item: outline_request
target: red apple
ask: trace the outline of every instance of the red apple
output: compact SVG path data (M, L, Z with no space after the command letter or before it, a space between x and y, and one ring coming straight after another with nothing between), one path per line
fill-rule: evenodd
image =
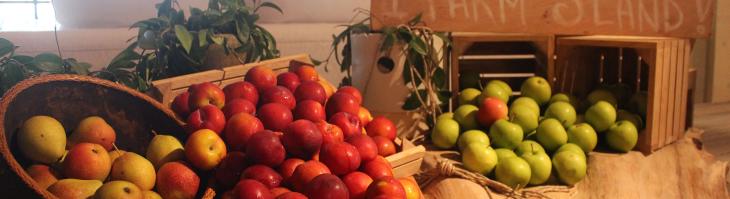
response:
M332 117L335 114L341 112L346 112L353 115L357 116L359 111L360 105L357 100L353 95L343 92L339 92L334 94L327 100L325 108L328 117Z
M245 179L238 182L234 188L233 191L234 198L239 199L273 199L272 195L268 188L263 184L255 180Z
M256 106L251 102L245 99L241 98L238 98L228 101L222 110L224 114L225 117L229 119L233 117L235 114L240 113L247 113L253 115L255 114Z
M283 180L282 176L270 167L265 165L254 165L245 169L241 175L241 179L251 179L256 180L260 182L270 188L274 188L279 186Z
M421 190L418 184L412 176L409 177L406 177L398 178L399 181L404 188L406 195L406 199L419 199L423 198Z
M176 114L180 117L182 118L186 118L190 113L191 112L189 104L189 100L190 92L185 91L174 98L171 107Z
M359 153L361 157L362 162L367 162L372 160L376 158L377 157L379 152L378 147L372 138L366 135L362 134L358 135L352 136L347 139L347 142L351 144L357 148Z
M226 189L232 188L239 180L242 170L248 166L244 152L235 151L227 154L216 169L214 176L218 184Z
M289 193L285 193L276 198L277 199L309 199L306 196L298 192L287 192Z
M371 177L366 174L362 172L356 171L345 175L342 179L348 188L350 195L350 199L365 199L365 194L368 187L373 181Z
M301 82L299 78L295 73L289 72L284 72L286 73L282 73L277 76L277 84L286 88L293 92L295 91L297 87L301 84Z
M322 133L319 129L315 124L308 120L298 120L289 124L285 130L283 135L282 140L283 145L287 148L288 152L295 157L306 159L309 159L319 149L323 142Z
M293 186L295 191L305 191L306 185L310 183L310 181L319 175L327 173L331 173L328 167L322 163L314 160L310 160L298 166L295 170L291 178L291 182Z
M390 120L382 116L377 116L365 127L366 129L367 134L372 137L377 136L382 136L387 138L391 141L395 139L397 132L397 128L394 123Z
M363 126L367 126L367 124L373 120L373 118L369 110L364 107L360 107L358 114L358 118L360 119L361 123Z
M360 105L362 104L362 95L360 91L356 88L351 86L342 86L344 87L340 87L337 91L337 93L346 93L351 95L354 97L355 97L357 104Z
M258 117L264 125L265 129L276 131L282 131L293 121L293 117L290 109L283 105L278 103L270 103L262 106L257 110L257 115Z
M361 171L367 174L372 178L375 179L379 179L383 177L389 176L392 177L393 175L393 171L392 167L388 161L384 158L381 156L377 156L376 158L368 162L365 162L362 166Z
M339 142L343 142L344 141L344 137L343 133L341 129L335 125L330 124L324 121L319 120L321 121L315 122L315 123L323 135L323 144Z
M346 186L337 176L330 174L321 174L313 179L308 185L306 189L306 192L309 197L319 199L344 199L349 198L349 192Z
M377 179L371 183L366 192L366 198L373 198L384 195L391 196L397 198L406 198L405 190L401 183L396 179L392 177L389 176Z
M257 104L259 100L259 93L254 85L248 82L242 81L225 86L223 90L226 97L226 101L232 101L230 100L241 98L247 100L253 104Z
M499 99L491 97L487 97L482 100L479 104L479 109L476 115L477 120L481 126L487 128L491 126L494 122L500 119L508 119L508 108L505 102Z
M190 199L194 198L198 190L200 183L200 178L195 172L182 162L169 162L164 164L157 170L156 177L156 191L164 198L179 198Z
M384 157L391 155L396 153L396 147L393 141L392 141L388 138L381 136L374 136L376 137L372 137L372 138L376 145L378 149L378 154Z
M343 132L345 139L351 136L358 135L362 134L362 127L359 118L355 115L345 112L340 112L330 117L329 123L333 124L339 127Z
M284 187L277 187L270 189L270 191L273 197L277 198L282 195L288 193L292 192L292 191Z
M271 87L275 87L277 85L277 81L276 76L273 70L267 67L263 66L257 66L248 70L244 78L245 81L249 82L255 86L259 92L261 92L266 89Z
M111 164L107 150L101 145L93 143L82 142L71 147L63 162L63 173L65 177L86 180L105 180L107 177L111 169Z
M296 100L293 94L287 88L280 86L274 86L276 87L271 87L264 90L261 96L261 104L274 103L278 103L284 105L292 111L296 106Z
M205 82L188 88L192 90L189 97L189 106L190 110L195 110L199 108L203 107L207 105L213 105L220 109L225 105L226 100L224 92L218 86L214 84L209 82Z
M319 78L318 74L313 66L309 65L301 65L301 66L294 68L294 71L299 77L302 81L317 81L320 79Z
M283 161L278 168L278 171L283 178L284 182L288 184L294 172L297 167L305 162L304 160L296 158L290 158Z
M295 98L299 102L306 100L313 100L320 103L320 104L324 105L327 98L326 90L318 83L314 81L304 81L299 86L294 93Z
M314 122L322 121L326 120L326 117L324 107L318 102L311 100L305 100L299 102L296 107L294 111L294 118L298 120L299 119L305 119Z
M239 113L230 118L226 125L225 132L225 139L226 143L231 150L238 151L245 151L248 141L252 135L260 131L264 130L264 126L262 122L257 118L247 113Z
M189 115L187 119L187 124L184 126L188 133L192 133L198 130L203 129L209 129L219 134L222 132L226 124L226 119L224 113L220 109L212 105L208 105L196 110Z
M246 149L246 153L248 157L251 162L257 164L261 164L273 167L280 165L284 161L286 154L285 149L281 142L279 137L275 134L270 131L260 131L251 136L247 145Z
M184 149L186 159L194 166L199 169L206 171L215 168L227 154L227 150L224 142L218 135L218 134L208 129L202 129L193 133L187 138Z
M329 143L322 146L319 158L321 162L328 166L332 172L337 175L343 175L354 171L358 169L361 163L361 159L357 148L350 144L345 142L337 142L333 143Z

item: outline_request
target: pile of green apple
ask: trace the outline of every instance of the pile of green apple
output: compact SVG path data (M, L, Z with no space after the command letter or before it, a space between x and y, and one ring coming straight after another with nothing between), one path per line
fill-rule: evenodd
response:
M521 96L513 98L511 87L503 81L493 80L487 83L483 90L468 88L461 91L458 97L460 106L455 111L440 115L431 134L431 141L437 147L443 149L455 148L460 151L464 167L471 171L483 174L514 188L560 182L569 185L573 185L585 178L587 167L587 153L593 151L601 140L609 149L619 152L628 152L637 144L639 120L629 119L641 117L623 113L632 117L617 117L622 113L616 110L616 103L604 101L605 92L589 95L589 102L585 109L584 115L579 115L574 104L579 104L576 98L564 93L552 95L552 90L548 81L541 77L530 77L521 86Z

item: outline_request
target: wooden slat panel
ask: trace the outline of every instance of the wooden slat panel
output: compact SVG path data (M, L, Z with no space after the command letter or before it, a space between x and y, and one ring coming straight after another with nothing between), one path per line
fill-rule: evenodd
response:
M690 71L691 53L692 47L690 41L685 39L684 42L684 51L682 63L682 69L680 75L682 81L681 92L680 96L683 96L681 99L680 106L683 109L680 109L681 114L680 115L681 117L679 121L681 130L679 136L674 139L676 140L681 139L684 135L684 129L687 129L687 120L688 114L693 114L685 107L688 107L688 98L684 96L688 96L691 83L689 77Z
M660 143L660 146L666 144L672 140L675 132L674 124L676 112L675 99L677 93L676 88L676 74L677 68L678 40L673 39L669 41L671 41L672 45L670 50L671 52L669 59L668 70L668 77L666 81L666 87L662 88L668 90L667 94L666 103L664 104L666 112L665 111L666 118L664 126L666 126L666 131L662 135L663 137Z
M677 53L677 58L674 81L675 81L675 98L674 103L675 111L673 123L673 132L672 136L667 144L672 142L680 137L684 129L681 125L681 121L685 120L685 116L684 118L682 111L687 108L681 105L684 98L685 100L687 96L683 90L687 90L683 86L684 80L687 74L684 70L685 40L681 39L676 39L678 40Z

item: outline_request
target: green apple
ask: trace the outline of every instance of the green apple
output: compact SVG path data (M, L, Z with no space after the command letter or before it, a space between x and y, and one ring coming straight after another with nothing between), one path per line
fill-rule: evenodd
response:
M583 123L570 126L567 131L568 135L568 143L572 143L578 145L582 150L586 152L590 152L594 150L596 146L598 141L597 134L593 128L588 124Z
M479 125L476 118L476 115L478 111L478 107L474 105L468 104L467 104L459 106L455 111L453 117L455 121L456 121L461 125L462 129L463 130L479 129Z
M580 146L577 145L572 143L568 143L563 145L553 154L555 154L566 151L570 151L575 152L580 154L582 158L586 159L587 158L585 154L584 150L581 149Z
M522 128L523 132L531 132L537 128L538 124L539 115L535 114L531 109L525 106L516 106L508 110L509 111L508 115L510 119L510 122L514 123L518 125Z
M508 102L510 97L512 93L512 89L509 86L509 85L504 82L500 80L493 80L489 82L488 82L486 86L479 97L479 101L483 100L485 98L489 97L493 97L498 99L506 103Z
M609 102L603 101L599 101L593 105L586 111L585 116L585 120L598 132L602 132L607 131L609 127L615 123L616 119L616 109Z
M549 103L550 104L560 101L570 103L572 106L577 108L579 106L580 102L578 98L572 95L564 93L560 93L553 95L550 100Z
M476 101L482 93L480 90L473 88L469 88L465 89L460 92L458 97L460 106L461 105L468 104L476 105Z
M618 122L609 128L609 129L606 133L606 140L609 147L615 150L622 152L627 152L634 148L637 142L638 138L638 132L636 128L632 123L628 121L623 120Z
M476 143L481 144L485 146L490 146L490 142L489 138L486 133L480 130L468 130L460 135L458 139L458 146L460 151L463 151L465 147L469 145L469 144Z
M525 153L534 152L540 152L545 153L545 150L539 143L532 140L524 140L523 142L519 144L517 148L515 149L515 153L519 156L521 156L525 154Z
M525 187L529 182L531 178L531 172L530 165L523 159L519 157L509 157L504 160L497 165L495 170L496 176L497 181L504 183L504 184L513 188L518 188Z
M538 142L548 151L554 151L558 149L563 144L567 143L568 137L567 133L564 128L562 124L557 120L552 118L549 118L542 121L539 125L537 129L537 134L536 134Z
M503 148L514 149L518 144L522 142L523 138L523 132L520 126L503 119L499 119L490 128L489 133L489 137L491 137L492 143L494 147L499 148Z
M552 168L551 158L545 153L543 152L532 150L531 152L525 153L520 157L524 159L529 165L531 170L531 176L529 184L533 185L537 185L542 184L546 182L550 176Z
M585 177L587 168L587 163L585 158L582 158L580 153L572 151L562 151L564 152L557 153L553 156L552 161L553 167L556 172L559 179L564 183L568 185L573 185L580 181Z
M443 113L437 117L437 121L445 118L448 119L453 119L454 115L452 112L445 112L447 113Z
M526 107L533 111L535 115L539 116L540 114L540 108L536 101L534 99L527 97L520 97L516 99L515 99L510 106L510 109L514 109L514 108L522 106L522 107Z
M648 94L644 91L637 93L632 96L629 103L630 110L640 115L644 118L646 118L647 106L647 100Z
M498 163L498 158L496 152L490 147L477 143L467 145L462 152L462 161L467 169L473 172L477 172L487 176L492 171Z
M575 123L577 115L575 110L573 106L566 102L559 101L549 105L545 112L545 118L552 118L556 119L561 122L565 127L569 126Z
M626 120L634 124L637 128L637 130L640 129L642 129L643 125L643 121L641 117L637 114L632 113L628 111L621 109L620 108L617 112L617 121Z
M460 130L459 124L454 120L446 118L445 119L441 119L436 122L434 129L431 134L431 139L434 145L442 149L449 149L453 147L456 143L459 136Z
M609 91L604 89L596 89L589 93L590 94L586 97L590 105L593 105L600 101L605 101L615 107L617 106L617 100L615 96Z
M543 105L547 103L550 99L552 90L548 81L541 77L535 76L536 77L531 77L526 80L521 86L521 92L522 96L530 97L535 100L538 104Z
M460 84L459 84L461 89L470 88L482 89L481 88L481 79L478 72L472 71L463 71L463 72L459 74L459 80Z
M517 157L516 153L513 151L509 149L503 148L497 148L499 149L495 149L496 155L497 153L498 161L498 162L502 162L505 159L511 157Z

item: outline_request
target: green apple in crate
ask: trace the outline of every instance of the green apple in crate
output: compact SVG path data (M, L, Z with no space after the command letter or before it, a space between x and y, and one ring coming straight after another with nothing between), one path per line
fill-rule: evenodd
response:
M541 77L535 76L536 77L531 77L526 80L521 86L521 92L522 96L530 97L536 101L540 105L544 105L548 103L552 95L551 93L552 91L550 85L548 81Z
M524 159L530 166L531 172L531 176L529 184L534 185L544 184L548 179L551 175L552 165L550 157L543 151L533 149L519 156Z
M600 101L605 101L612 105L616 107L618 102L616 98L610 91L603 89L596 89L589 93L590 94L586 97L589 103L589 105L593 105Z
M459 136L460 130L460 126L455 120L447 118L441 118L443 119L438 119L435 125L434 129L431 133L431 139L434 145L442 149L449 149L453 147L456 143Z
M580 101L578 98L572 95L564 93L557 93L550 98L549 103L550 104L552 104L556 102L566 102L570 104L574 107L579 107Z
M518 144L522 142L524 134L520 126L503 119L499 119L490 128L489 132L489 136L492 140L492 145L497 148L505 148L512 149L516 148Z
M491 97L498 99L506 103L508 102L510 97L512 93L512 90L510 86L506 83L500 80L491 80L493 81L489 81L479 97L479 101L481 101L486 98Z
M616 122L613 126L612 125L606 133L606 140L609 147L620 152L627 152L634 148L637 142L638 138L638 132L635 126L631 122L624 120Z
M489 138L486 133L480 130L468 130L461 134L458 139L458 147L460 151L463 151L466 147L467 146L471 144L478 144L486 146L490 146L490 142Z
M443 113L437 117L437 121L443 119L453 119L454 117L454 113L450 112L445 112L447 113Z
M632 113L626 110L620 109L617 112L617 121L626 120L634 124L637 129L642 129L643 127L643 121L641 117L637 114Z
M525 106L513 106L509 111L509 120L514 123L520 126L524 132L531 132L536 129L538 125L539 115L534 113L529 107Z
M552 118L556 119L561 122L563 126L567 127L575 123L577 115L575 110L573 106L566 102L559 101L549 105L545 112L545 118Z
M576 144L568 143L563 145L556 151L555 150L555 154L567 151L575 152L580 154L583 159L585 159L587 158L584 151L577 145Z
M464 165L468 170L486 175L492 172L492 171L498 163L498 158L496 152L491 147L487 146L477 143L473 143L465 147L461 154Z
M510 109L514 109L517 107L524 107L531 110L533 113L539 117L541 111L539 106L535 100L531 98L527 97L520 97L516 99L510 104Z
M531 178L531 170L530 166L527 161L519 157L509 157L503 161L498 164L495 170L496 176L497 181L501 182L513 188L524 187L528 184Z
M477 101L482 93L482 92L477 89L473 88L469 88L465 89L460 92L458 97L459 101L459 105L470 104L474 105L479 101Z
M584 123L579 123L581 124L576 124L569 127L567 132L568 134L568 143L572 143L578 145L584 152L589 152L594 150L596 146L598 141L597 134L593 128L593 127L588 124Z
M499 163L507 158L512 157L517 157L517 154L512 150L504 148L497 148L499 149L495 149L496 155L497 153L498 161Z
M564 128L561 122L553 118L549 118L542 121L539 125L537 129L537 134L536 134L538 142L548 151L554 151L564 144L567 143L568 137L567 133Z
M598 132L604 132L615 123L616 119L616 109L609 102L603 101L598 101L589 108L588 109L585 114L585 120Z
M517 148L515 149L515 153L519 156L521 156L526 153L534 151L539 152L546 153L544 148L537 142L532 140L524 140L523 142L519 144Z
M581 153L573 151L563 151L558 153L554 154L552 161L553 167L556 172L558 177L560 181L568 185L573 185L580 181L585 177L587 168L587 163L585 158L583 158Z
M468 104L464 105L462 105L457 108L454 113L453 117L455 121L459 123L462 128L462 130L465 130L478 129L479 127L476 116L478 112L479 108L476 106Z

